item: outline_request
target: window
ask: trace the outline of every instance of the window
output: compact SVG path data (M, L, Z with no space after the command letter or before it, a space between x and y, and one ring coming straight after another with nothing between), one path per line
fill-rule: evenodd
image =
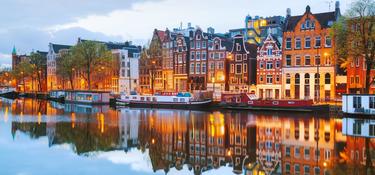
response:
M298 85L300 84L300 75L297 73L295 76L295 84Z
M359 67L359 64L360 62L358 57L356 57L355 60L356 63L356 67Z
M296 38L295 44L295 48L298 49L302 48L301 47L301 39L300 38Z
M310 166L306 165L304 167L304 173L305 175L309 175L310 173Z
M375 125L370 124L369 127L369 136L375 136Z
M231 67L230 72L233 73L234 73L234 64L231 64Z
M291 164L287 163L285 165L285 171L286 173L290 173L290 165Z
M204 74L206 73L206 63L202 63L202 72L201 70L202 74Z
M299 164L295 164L294 168L294 172L295 174L299 174L300 172L300 165Z
M305 148L304 153L304 155L305 159L309 159L310 157L310 149L309 148Z
M207 56L207 54L204 50L204 52L202 52L202 60L206 60Z
M286 66L291 66L291 55L286 55Z
M236 57L236 61L242 61L242 55L241 54L237 54Z
M243 72L246 73L247 73L247 64L242 65L244 66L243 70L244 68Z
M190 66L190 73L193 74L194 74L194 70L195 66L194 63L191 63Z
M260 82L263 82L263 76L261 76L263 75L259 76Z
M369 108L374 109L375 109L375 97L369 97Z
M193 40L191 43L191 48L194 48L195 46L195 42Z
M286 84L290 84L291 80L290 78L291 78L290 74L288 72L286 75Z
M276 61L276 68L280 68L280 61Z
M315 167L314 170L314 175L320 175L320 168L319 167Z
M203 41L202 44L202 48L206 48L206 41Z
M239 43L236 43L236 50L239 51L241 50L241 47Z
M259 66L261 69L264 68L264 62L262 61L260 61Z
M291 49L291 45L292 43L291 38L286 38L286 49Z
M331 47L332 41L331 42L331 37L330 36L326 36L325 39L325 47Z
M237 64L236 67L236 74L241 74L242 72L242 65L241 64Z
M286 97L291 97L290 89L286 89L285 92Z
M210 63L210 69L213 70L215 69L215 63Z
M311 46L311 38L310 37L306 37L305 40L305 48L310 48Z
M200 74L200 72L201 68L200 63L196 63L196 73L199 74Z
M353 99L353 108L362 108L361 101L361 97L359 96L354 96Z
M310 27L310 20L306 20L306 29L309 29Z
M196 52L196 60L200 60L200 52Z
M325 75L325 84L330 84L331 83L330 79L330 75L331 74L327 73Z
M271 56L273 51L272 48L268 48L270 49L267 49L267 55L270 56Z
M301 64L301 60L300 56L296 56L296 61L295 65L298 66L302 65Z
M219 62L218 67L218 69L224 69L224 63L223 62Z
M299 147L295 147L294 157L295 156L296 157L300 157L300 148Z
M269 60L266 64L266 69L273 69L273 63L270 61Z
M195 58L195 52L191 52L191 60L194 60Z
M273 76L271 75L266 75L266 80L267 84L272 84L273 82Z
M315 47L317 48L321 47L321 37L319 36L318 35L315 39Z
M199 49L200 49L201 45L201 43L202 42L198 41L196 43L196 48Z
M290 157L290 153L291 149L290 151L290 146L286 146L285 150L287 158L288 157Z
M307 66L311 65L311 60L309 55L306 55L305 58L305 65Z

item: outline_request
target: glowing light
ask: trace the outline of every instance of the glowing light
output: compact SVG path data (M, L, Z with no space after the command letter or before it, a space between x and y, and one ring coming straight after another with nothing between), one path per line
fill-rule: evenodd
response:
M327 167L327 163L325 161L323 164L324 167Z
M101 133L104 133L104 122L105 124L104 118L104 114L101 114L99 115L100 119L100 129Z
M155 140L154 137L151 141L152 144L155 144Z
M230 150L227 152L228 157L229 156L231 156L231 154L232 154Z
M8 114L9 110L8 112L8 107L5 108L4 119L5 123L7 123L8 119Z
M71 127L74 128L75 128L75 126L76 116L74 112L71 114L71 120L72 122Z
M38 123L40 126L41 120L41 116L42 116L40 111L39 113L38 111Z

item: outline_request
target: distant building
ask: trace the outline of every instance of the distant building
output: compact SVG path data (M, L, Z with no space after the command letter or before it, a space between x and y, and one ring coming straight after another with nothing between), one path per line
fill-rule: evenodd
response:
M257 59L257 95L259 98L263 98L270 99L268 98L276 99L280 99L282 92L282 53L281 46L277 39L270 33L267 38L263 41L263 45L258 48Z
M268 35L269 32L273 35L276 40L281 43L282 41L282 37L283 33L282 29L284 22L285 18L281 16L266 17L266 18L261 17L257 16L253 17L249 16L246 16L245 23L245 40L250 43L253 44L261 45Z
M49 43L49 50L47 56L47 89L48 91L52 90L63 89L63 80L56 74L57 68L56 60L60 58L63 54L67 53L72 46L66 45L57 44Z

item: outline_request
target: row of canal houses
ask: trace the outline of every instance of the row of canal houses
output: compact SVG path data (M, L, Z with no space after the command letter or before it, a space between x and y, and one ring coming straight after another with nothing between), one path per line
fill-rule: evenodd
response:
M304 14L297 16L291 16L291 10L288 8L286 17L252 18L246 17L246 25L251 26L255 30L245 29L231 30L230 34L221 34L215 33L213 28L208 28L206 33L199 27L195 28L190 25L185 29L175 29L171 31L167 29L164 31L155 29L151 42L151 46L160 46L163 54L154 58L149 57L149 61L140 62L140 91L144 93L204 90L213 91L217 94L225 91L235 93L252 93L261 98L273 98L277 99L284 98L305 99L326 100L335 99L338 94L346 91L345 87L341 91L335 88L341 83L346 83L346 78L340 75L334 51L335 44L330 34L331 28L340 15L339 3L336 3L335 11L323 13L312 13L308 5ZM258 38L250 36L254 33L264 37ZM153 76L154 81L150 81L150 76Z

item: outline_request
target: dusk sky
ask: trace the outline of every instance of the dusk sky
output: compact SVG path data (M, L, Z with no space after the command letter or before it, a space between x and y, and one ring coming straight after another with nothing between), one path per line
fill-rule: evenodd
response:
M335 2L328 0L270 0L266 1L250 0L190 0L188 1L178 0L65 0L2 0L0 8L0 64L11 64L11 53L13 45L15 45L19 54L23 54L28 53L33 50L38 50L47 51L49 42L63 44L76 44L78 36L87 39L120 42L130 40L137 44L144 45L151 38L153 29L172 29L180 26L181 22L185 28L188 22L191 22L193 26L198 26L206 30L207 27L214 27L217 32L224 33L231 29L244 27L244 20L246 15L271 16L280 15L285 16L286 12L286 8L291 8L292 15L301 15L305 10L306 5L310 5L313 13L329 11L329 2L331 2L331 11L333 11ZM340 0L341 11L343 14L353 0Z

